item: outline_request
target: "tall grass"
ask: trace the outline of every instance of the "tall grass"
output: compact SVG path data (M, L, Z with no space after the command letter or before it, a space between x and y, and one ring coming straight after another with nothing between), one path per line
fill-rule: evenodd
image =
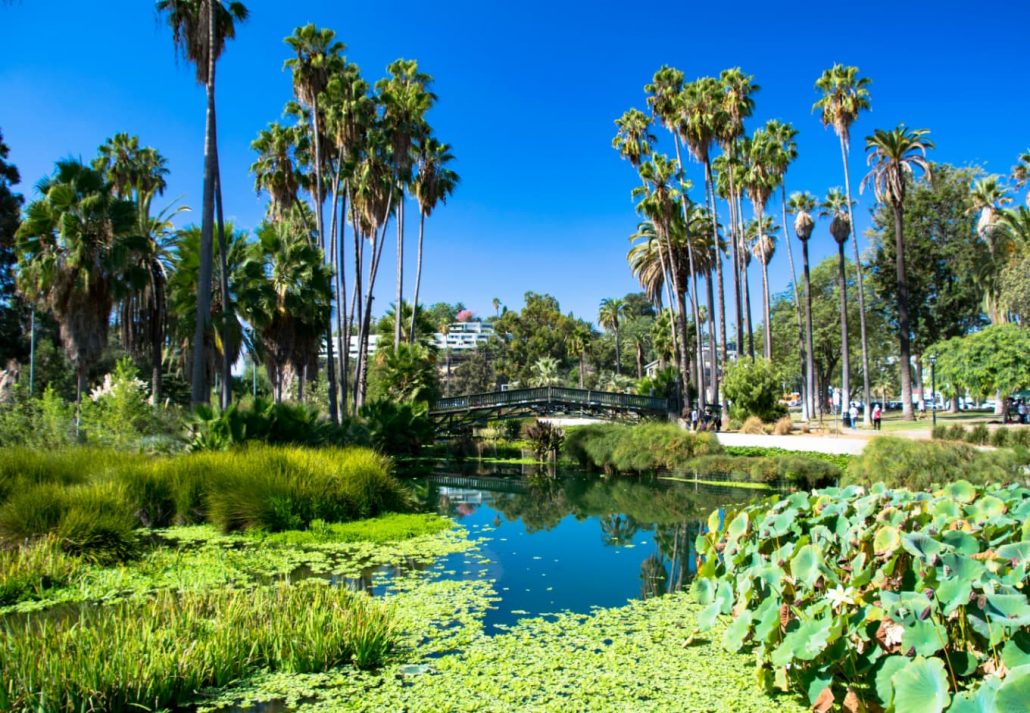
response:
M51 536L36 541L0 549L0 606L5 606L29 599L37 599L44 596L48 590L66 585L82 567L80 560L65 553L60 547L56 537Z
M692 458L721 452L721 448L714 434L688 432L673 424L652 422L629 426L616 424L589 426L569 430L564 447L565 454L585 466L601 468L607 472L629 472L640 473L659 469L678 470L685 466Z
M911 489L927 489L934 485L942 485L962 478L974 484L1013 482L1025 477L1016 455L1010 451L983 451L964 443L935 441L924 442L901 438L884 437L874 439L866 446L861 456L852 460L842 481L843 485L854 484L870 485L881 481L889 487L907 487Z
M33 617L0 623L0 710L62 711L156 709L189 704L202 688L224 686L263 669L298 673L324 671L349 663L364 668L380 664L396 642L388 608L363 594L312 583L241 591L161 593L152 598L84 608L78 617Z

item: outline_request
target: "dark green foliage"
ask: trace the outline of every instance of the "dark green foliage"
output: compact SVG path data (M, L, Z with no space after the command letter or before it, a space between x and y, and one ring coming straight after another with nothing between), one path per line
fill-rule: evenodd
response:
M423 446L433 440L434 432L425 404L407 403L400 404L390 401L376 401L364 404L359 414L368 430L370 445L381 452L393 455L417 456Z
M537 420L525 429L525 437L531 444L537 460L543 460L557 456L565 437L562 429L545 421Z
M685 470L704 480L706 476L725 477L734 481L760 483L775 485L788 485L805 489L835 484L841 475L841 470L835 463L789 453L761 456L752 456L721 454L697 457L686 464Z
M254 441L272 444L314 446L364 445L368 443L367 434L361 425L346 419L338 426L322 416L316 408L301 404L281 403L277 404L259 397L249 406L234 403L222 413L203 404L197 408L190 424L192 450L219 450Z
M53 535L30 543L22 543L9 547L0 547L0 606L6 606L21 601L40 598L46 595L46 591L66 585L81 567L80 561L64 552Z
M976 424L966 433L966 441L976 445L985 445L988 441L990 437L990 432L985 424Z
M586 467L596 467L608 472L627 472L640 473L661 469L678 471L693 457L721 452L721 447L713 434L688 432L673 424L663 423L642 423L631 426L618 424L596 425L568 429L565 447L566 455Z
M891 437L882 437L871 440L861 456L852 460L842 481L844 485L856 484L869 486L880 481L889 487L905 487L923 489L963 479L976 484L1013 482L1021 477L1021 469L1013 453L1005 451L982 451L968 444L934 441L920 441Z
M729 401L731 415L735 418L743 419L749 416L755 416L767 422L773 422L786 413L786 409L779 403L782 393L782 384L780 376L770 360L759 357L754 359L739 359L727 365L723 381L724 394Z
M721 615L734 618L720 639L729 651L753 650L760 682L806 694L814 709L824 709L818 703L851 697L851 710L944 711L949 702L959 703L947 710L1024 710L1028 683L1030 604L1023 589L1028 578L1030 490L1018 485L978 487L959 479L936 492L915 492L883 486L834 488L765 499L735 512L714 511L696 542L701 564L691 591L704 608L697 617L701 631L711 630ZM998 665L1010 671L1003 679L988 673Z
M15 287L14 266L16 262L14 247L14 238L20 222L23 197L11 189L21 181L17 167L7 162L9 150L0 132L0 368L4 368L9 360L25 361L28 355L27 318L30 308L17 292Z
M395 349L391 346L379 348L371 358L372 363L369 375L368 401L391 400L401 402L419 402L432 403L440 396L440 390L435 351L423 344L411 344L403 343Z
M809 451L796 451L779 448L772 448L741 446L724 446L723 451L728 455L755 457L783 456L798 457L825 462L833 465L841 472L845 471L853 457L846 454L834 454Z
M998 448L1008 446L1010 433L1007 429L1003 428L998 428L990 432L988 441L991 446Z

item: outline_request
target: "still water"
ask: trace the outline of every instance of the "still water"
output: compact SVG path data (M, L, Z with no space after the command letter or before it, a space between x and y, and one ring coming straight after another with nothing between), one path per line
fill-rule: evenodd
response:
M757 496L755 491L653 480L584 477L511 479L438 474L426 480L426 507L453 518L481 543L477 553L448 556L433 567L440 576L459 579L482 578L493 580L500 602L485 618L486 631L493 633L523 617L564 611L587 613L594 607L621 606L631 599L656 596L688 586L696 567L694 542L712 511L743 503Z

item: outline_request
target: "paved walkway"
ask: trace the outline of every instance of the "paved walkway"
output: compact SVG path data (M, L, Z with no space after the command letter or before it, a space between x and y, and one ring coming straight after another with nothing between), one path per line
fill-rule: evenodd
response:
M790 435L781 436L758 434L728 433L721 432L717 434L719 442L723 445L728 446L778 448L794 451L807 451L834 454L860 455L870 437L858 435L824 436Z

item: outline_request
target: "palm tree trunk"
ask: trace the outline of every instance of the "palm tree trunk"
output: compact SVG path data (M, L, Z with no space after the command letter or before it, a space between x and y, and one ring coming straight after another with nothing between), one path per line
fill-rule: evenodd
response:
M621 375L621 351L620 330L617 320L614 327L615 349L615 371L617 375Z
M640 341L636 341L636 371L638 380L643 378L643 347Z
M209 51L206 89L207 101L203 194L196 313L193 346L191 380L191 404L195 406L210 401L210 396L206 376L205 340L210 314L214 209L215 156L214 150L215 130L215 16L214 3L208 3Z
M584 390L585 386L585 351L581 349L579 357L579 388Z
M763 295L764 343L764 355L766 359L772 359L772 337L770 319L770 302L767 267L767 262L770 257L766 252L762 234L764 221L764 206L758 205L756 209L759 235L756 237L762 253L760 260L762 269Z
M719 403L718 384L718 367L716 337L716 324L714 302L713 270L706 271L705 279L707 295L709 340L709 350L710 372L707 383L710 390L710 403Z
M864 282L851 199L848 161L847 163L848 149L842 134L840 138L842 160L844 165L845 183L845 188L855 259L859 303L860 333L862 357L863 389L863 402L865 406L863 412L863 424L867 427L871 426L871 409L869 405L871 400L868 348L864 294Z
M162 385L162 356L165 331L166 309L166 283L163 268L159 260L155 258L151 262L150 266L153 294L153 313L150 322L151 333L150 338L152 370L151 399L154 406L159 405Z
M793 289L796 318L798 333L798 340L802 386L802 421L808 421L810 416L808 393L810 385L806 369L806 345L802 321L800 297L788 226L786 209L787 197L784 178L781 182L781 210L784 239L786 245Z
M850 407L850 357L848 331L846 279L844 247L844 243L838 243L838 252L839 256L838 263L840 298L841 344L841 357L842 379L841 397L840 401L842 413Z
M231 401L231 388L232 378L231 373L229 321L230 297L228 283L227 250L225 236L219 164L216 139L214 143L215 163L215 193L217 225L219 248L220 288L222 307L222 327L221 331L222 351L220 405L223 411L228 408Z
M738 244L741 225L738 219L736 201L736 195L732 169L728 173L730 191L728 201L730 213L734 290L736 338L735 350L738 358L742 352L744 343L743 330L743 314L741 297L740 260L738 253Z
M903 206L895 203L894 207L895 221L897 301L899 323L899 336L903 419L910 421L915 419L912 408L912 389L910 365L911 346L910 341L910 322L908 306L908 292L904 259L903 222Z
M705 172L706 196L709 201L709 208L712 225L712 258L716 268L717 286L719 361L717 365L713 357L712 389L714 398L719 404L719 365L725 365L727 361L726 330L726 322L722 254L719 247L718 218L716 211L715 188L709 157L705 157ZM728 408L723 408L723 416L728 419Z
M749 357L753 360L755 356L749 282L748 267L749 262L747 254L740 254L740 267L744 306L744 314L747 337L747 348ZM737 197L738 217L738 226L741 232L741 236L743 239L745 230L743 218L742 197L739 193ZM740 245L741 249L746 249L747 245Z
M357 319L356 348L353 389L354 410L355 414L359 406L357 384L363 358L361 347L362 341L363 311L362 271L364 266L363 257L364 238L360 229L354 200L351 200L351 223L354 236L354 245L355 263L354 272L355 278L354 291L350 312L348 316L347 337L348 341L347 348L349 353L350 345L350 335L356 318Z
M370 258L367 290L364 307L365 311L362 323L362 343L360 349L362 356L356 387L357 391L356 395L359 407L364 404L367 387L368 365L368 344L371 326L371 317L374 287L385 242L391 208L392 198L392 192L388 200L383 220L381 236L373 239L373 253ZM395 323L400 320L395 319Z
M677 331L677 322L675 318L675 307L676 303L673 295L673 291L670 274L666 261L661 240L659 238L658 243L658 252L660 264L663 275L663 283L666 290L670 313L670 335L674 361L679 369L683 368L680 362L680 351L678 346ZM689 378L684 384L684 389L689 382ZM660 302L660 291L658 296Z
M698 307L699 293L697 287L696 269L691 242L688 234L685 239L687 249L689 273L692 286L693 298L692 302L697 342L696 348L697 368L697 389L701 407L705 405L706 401L704 367L702 353L701 323ZM677 167L681 176L683 175L679 135L673 133L674 142L676 153ZM681 208L685 226L689 224L686 194L681 194ZM685 318L681 318L682 324L682 340L686 343L686 327ZM675 275L675 265L673 265L674 279L678 279Z
M409 331L409 343L414 344L416 335L416 324L423 258L424 223L425 219L425 212L420 209L420 217L417 254L416 278L413 296L412 312Z
M345 261L344 257L345 251L347 201L349 186L344 181L344 187L340 197L340 208L336 256L337 260L336 269L338 278L336 282L337 300L336 322L338 351L340 360L339 381L339 404L341 419L345 416L348 408L349 350L349 324L347 320L347 302Z
M397 212L397 267L396 271L397 283L394 332L394 350L398 349L401 341L402 330L403 280L404 230L404 209L405 199L403 185L399 183L400 193L400 199Z
M803 268L805 283L806 337L806 377L809 387L807 396L809 403L809 409L810 417L814 418L817 411L819 391L816 387L814 371L812 301L808 246L808 241L804 240L802 244Z

